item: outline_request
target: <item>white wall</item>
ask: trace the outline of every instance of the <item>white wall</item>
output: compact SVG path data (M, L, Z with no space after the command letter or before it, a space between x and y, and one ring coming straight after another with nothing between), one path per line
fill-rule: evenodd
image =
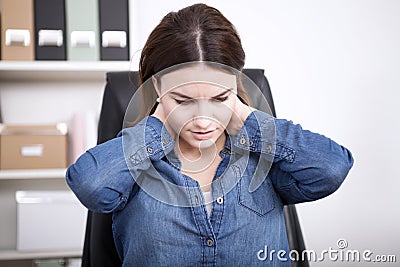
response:
M400 84L400 0L340 0L260 1L203 1L220 9L236 26L241 36L247 55L246 67L265 68L272 90L278 117L290 119L306 128L326 135L349 148L355 157L355 165L341 188L334 194L320 201L298 205L298 210L308 249L313 249L319 252L330 247L337 250L336 241L340 238L346 238L349 249L362 251L368 249L375 254L395 254L400 262L400 200L400 175L397 169L400 149L398 138L400 130L399 114ZM177 10L196 1L153 1L134 0L132 25L133 29L132 46L134 50L141 48L150 32L166 13ZM321 263L314 263L313 266L338 266L333 262L328 260ZM341 262L341 267L353 264ZM365 261L356 266L366 266Z

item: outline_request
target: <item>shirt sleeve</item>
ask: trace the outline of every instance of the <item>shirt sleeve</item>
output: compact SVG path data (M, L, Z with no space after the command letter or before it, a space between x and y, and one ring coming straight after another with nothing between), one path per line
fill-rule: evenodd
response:
M107 213L115 211L123 208L134 191L134 186L141 173L150 167L150 161L149 156L146 152L146 142L154 142L161 143L154 137L159 135L162 124L158 119L147 117L133 127L127 128L121 131L117 137L90 149L78 158L78 160L67 169L66 176L67 183L77 197L87 208L96 212Z
M252 151L261 154L262 159L272 162L269 175L276 191L278 192L285 204L292 204L320 199L329 195L338 189L346 177L353 164L354 160L349 150L330 139L322 135L307 130L303 130L301 126L290 121L282 119L277 119L266 113L256 110L249 115L234 142L234 146L239 149Z
M66 174L66 179L67 183L77 197L87 208L96 212L106 213L111 212L119 208L123 208L132 190L134 184L134 180L126 164L124 154L122 148L122 137L118 137L108 141L89 150L79 157L77 161L68 168Z

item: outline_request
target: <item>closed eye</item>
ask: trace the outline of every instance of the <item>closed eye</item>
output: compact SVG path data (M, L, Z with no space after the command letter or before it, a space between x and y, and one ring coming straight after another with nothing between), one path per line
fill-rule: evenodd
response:
M179 98L177 98L173 97L174 101L179 105L186 105L190 104L195 103L197 99L181 94L177 92L172 92L170 93L174 95ZM228 99L228 95L227 94L231 91L226 91L209 99L211 100L210 101L217 103L220 103L225 101Z
M193 99L182 100L178 99L174 99L177 104L182 105L180 104L185 105L187 105L195 102L197 100ZM227 95L226 97L213 98L209 99L214 102L219 103L226 101L228 99Z
M187 105L192 103L196 100L192 99L188 99L184 100L174 99L177 104L179 105L183 104L181 105Z
M228 96L224 96L226 97L219 97L210 99L215 102L223 102L227 100L228 98Z

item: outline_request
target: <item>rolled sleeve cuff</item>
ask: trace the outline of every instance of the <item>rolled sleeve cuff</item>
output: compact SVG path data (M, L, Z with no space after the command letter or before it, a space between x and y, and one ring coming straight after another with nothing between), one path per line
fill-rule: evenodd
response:
M233 149L237 152L253 152L260 153L264 155L269 159L273 159L275 152L276 143L276 139L275 118L267 113L261 111L255 110L248 116L238 134L234 140L233 145Z
M162 122L157 118L153 116L148 116L131 128L124 129L122 135L125 155L130 158L130 163L135 166L144 162L148 159L155 160L159 160L171 151L174 146L174 141Z

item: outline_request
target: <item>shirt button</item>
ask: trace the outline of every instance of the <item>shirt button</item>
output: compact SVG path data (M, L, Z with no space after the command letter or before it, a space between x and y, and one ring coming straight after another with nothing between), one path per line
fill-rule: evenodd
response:
M152 147L148 146L150 147L147 147L147 152L151 154L152 154L153 150Z
M272 147L273 146L269 145L267 147L267 152L270 153L272 152Z
M239 144L243 144L242 145L246 143L246 138L245 140L244 136L242 136L239 142L241 143Z
M223 204L224 200L223 197L218 197L216 200L217 203L219 204Z
M248 145L251 146L253 145L253 141L251 140L249 140Z
M214 241L211 239L207 239L207 246L208 246L210 247L214 245Z

